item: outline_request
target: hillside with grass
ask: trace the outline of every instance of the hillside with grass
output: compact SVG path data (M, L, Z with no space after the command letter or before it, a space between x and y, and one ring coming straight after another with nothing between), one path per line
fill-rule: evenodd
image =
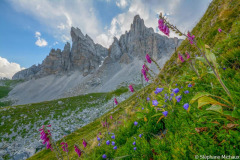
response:
M133 84L134 91L129 98L122 102L99 118L94 121L71 133L55 143L52 138L47 140L53 150L49 149L44 149L28 159L30 160L41 159L47 160L60 159L87 159L91 160L100 159L202 159L222 159L239 158L240 150L240 84L240 44L240 1L234 0L213 0L202 18L194 28L189 37L195 36L194 40L189 39L185 39L162 69L158 75L146 86L138 91ZM42 132L44 135L48 135L48 128L52 133L57 131L51 129L55 126L47 127L45 126L51 123L46 122ZM80 97L75 97L68 102L78 104ZM150 58L151 64L146 62L146 65L155 65L154 60ZM25 111L31 111L29 106L25 105ZM150 70L147 75L151 78L153 75ZM111 99L117 95L112 94ZM67 142L67 146L62 142ZM175 31L178 30L172 26Z

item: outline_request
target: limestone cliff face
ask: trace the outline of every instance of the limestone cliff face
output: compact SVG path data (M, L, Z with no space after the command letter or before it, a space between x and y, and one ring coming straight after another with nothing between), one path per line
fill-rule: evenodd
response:
M84 77L85 76L99 72L100 68L109 68L107 65L115 63L128 64L132 62L134 58L138 58L144 60L146 53L147 53L155 59L157 60L164 56L169 56L181 42L181 40L174 38L169 38L165 36L162 36L154 32L153 28L147 28L144 23L143 19L141 19L139 15L136 15L131 26L129 31L124 33L118 40L115 36L113 42L109 49L105 48L99 44L95 44L93 40L87 35L84 36L80 29L72 27L70 32L72 39L72 47L68 41L65 45L63 50L57 49L52 49L47 57L43 60L42 64L37 66L35 65L27 69L21 71L17 73L13 76L13 79L25 79L40 78L48 75L57 74L63 74L68 73L72 71L80 71Z

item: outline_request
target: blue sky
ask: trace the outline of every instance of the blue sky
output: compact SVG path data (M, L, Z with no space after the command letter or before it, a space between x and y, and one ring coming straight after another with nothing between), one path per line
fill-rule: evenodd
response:
M160 11L167 15L169 21L177 25L183 31L191 30L204 13L211 0L125 0L0 0L0 7L0 77L10 77L16 72L24 68L27 68L34 64L41 63L48 54L51 48L58 48L63 49L64 44L68 41L71 42L70 31L71 26L80 28L84 34L88 34L95 42L107 47L112 43L113 36L119 37L129 29L135 15L139 14L141 18L143 18L147 27L152 27L155 29L157 26L157 15ZM177 36L171 32L170 36L172 37Z

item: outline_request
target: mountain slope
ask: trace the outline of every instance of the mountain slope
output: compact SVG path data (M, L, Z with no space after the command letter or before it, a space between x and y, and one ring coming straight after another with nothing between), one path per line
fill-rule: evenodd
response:
M83 35L80 29L71 27L72 47L68 42L65 46L63 51L52 49L50 53L43 62L43 63L37 66L33 66L17 73L13 77L13 79L25 79L25 82L15 87L9 94L9 99L15 102L14 105L22 104L33 103L60 98L75 96L82 94L97 92L108 92L113 90L123 83L127 84L131 83L138 84L140 83L140 68L145 58L145 54L148 53L163 65L170 57L182 40L175 38L168 38L155 33L152 28L148 28L144 25L144 22L139 15L135 16L132 24L130 30L121 36L119 40L116 37L108 50L97 43L96 45L88 35ZM156 67L151 69L156 71Z
M194 155L227 155L236 156L240 154L239 145L239 134L240 130L239 125L239 119L231 121L214 112L207 111L198 109L198 105L195 103L191 104L191 109L188 115L182 107L183 104L190 101L196 93L205 91L229 100L216 79L209 73L203 75L201 79L197 79L193 71L189 69L187 63L182 64L177 62L177 52L185 53L186 50L193 53L197 50L189 44L188 40L185 40L180 46L167 63L158 78L165 76L169 83L170 88L176 88L176 83L184 88L181 92L187 89L191 92L187 95L183 95L183 102L176 104L177 108L175 114L171 113L160 123L165 125L155 129L157 119L152 119L150 114L146 121L136 118L135 110L143 112L138 103L138 97L146 98L146 95L151 95L152 99L156 97L153 92L156 87L164 87L164 90L168 90L167 86L160 86L155 84L151 84L135 94L125 101L118 105L117 110L113 113L110 112L92 123L78 130L74 133L66 137L69 147L69 154L73 159L77 159L73 146L76 143L81 144L81 139L84 138L91 144L84 151L90 154L82 156L85 159L101 159L102 155L106 153L109 158L126 156L126 159L152 158L157 159L194 159ZM210 45L213 49L218 51L217 56L217 60L221 67L226 67L226 70L221 69L221 75L233 96L233 101L236 105L236 107L240 107L239 98L240 88L238 83L240 79L239 70L239 44L240 40L239 15L239 1L229 0L224 1L218 0L213 0L208 9L203 17L193 30L194 36L204 38L204 43ZM102 145L101 147L97 147L96 135L100 132L104 133L107 130L100 125L101 121L112 114L116 121L122 121L123 126L116 126L111 121L111 132L115 133L118 146L117 150L113 151L112 146ZM55 159L54 153L49 150L43 150L29 159ZM137 137L137 141L142 145L137 144L137 151L134 153L133 146L134 137ZM138 128L134 128L133 121L138 121L142 125ZM186 87L190 83L196 84L193 88ZM223 29L227 34L218 32L218 28ZM143 138L139 140L138 135L143 132ZM160 133L166 128L167 132L165 135ZM237 127L229 128L230 124ZM200 71L205 68L198 68Z

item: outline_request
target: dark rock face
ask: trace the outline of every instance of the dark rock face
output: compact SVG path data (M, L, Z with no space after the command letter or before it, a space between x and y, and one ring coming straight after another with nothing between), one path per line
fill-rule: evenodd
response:
M127 64L131 63L134 58L144 59L146 54L147 53L155 59L159 59L163 56L170 55L180 43L182 40L175 38L170 38L154 33L154 29L145 27L143 19L141 19L139 15L135 15L134 19L129 32L126 31L118 40L115 36L113 42L109 49L105 48L99 44L95 44L93 40L87 35L84 36L80 29L72 27L70 32L72 39L72 48L68 42L67 42L63 50L57 49L52 49L49 54L44 60L41 65L34 65L27 69L21 71L17 73L13 76L13 79L25 79L38 78L54 74L62 74L77 70L81 72L85 76L94 73L98 70L100 66L105 65L112 63L118 62L123 64Z

